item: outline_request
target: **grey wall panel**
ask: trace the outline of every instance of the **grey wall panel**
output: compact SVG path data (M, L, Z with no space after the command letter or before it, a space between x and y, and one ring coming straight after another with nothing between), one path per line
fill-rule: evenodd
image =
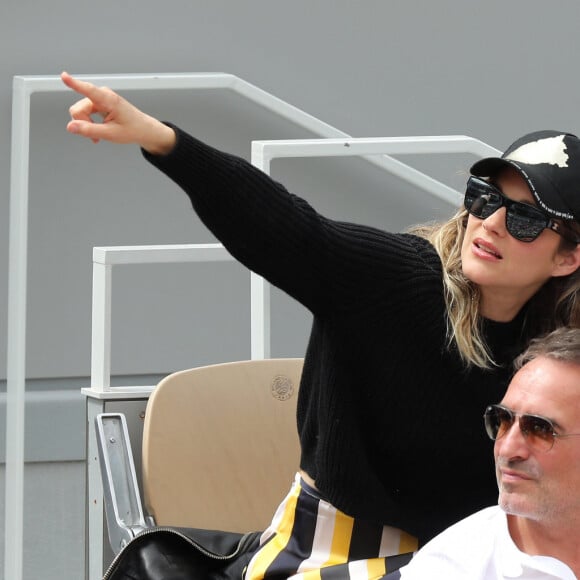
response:
M26 464L24 474L25 499L24 512L24 544L23 579L28 580L39 578L50 580L78 580L84 577L84 540L85 536L84 513L85 492L84 475L84 462L67 462ZM4 565L3 555L5 527L0 526L0 577L3 577ZM0 492L4 497L5 471L4 466L0 464ZM4 501L0 505L0 517L3 522L4 512Z

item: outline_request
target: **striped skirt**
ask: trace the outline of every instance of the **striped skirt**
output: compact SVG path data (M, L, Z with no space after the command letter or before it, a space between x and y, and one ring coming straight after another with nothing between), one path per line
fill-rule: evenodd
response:
M249 563L244 576L245 580L279 579L306 580L339 578L343 580L366 580L380 578L388 572L385 557L412 552L417 550L417 540L399 529L355 519L339 511L321 497L319 493L303 481L298 473L289 493L278 508L270 525L262 534L260 547Z

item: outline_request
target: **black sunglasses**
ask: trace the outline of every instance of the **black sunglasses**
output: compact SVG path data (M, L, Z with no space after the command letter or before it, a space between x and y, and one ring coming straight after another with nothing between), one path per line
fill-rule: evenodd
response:
M550 450L553 446L556 438L563 438L580 436L580 433L562 434L557 433L551 420L541 416L526 414L519 415L515 413L510 409L498 404L487 406L484 415L485 428L488 435L494 441L502 437L510 430L516 419L519 419L519 427L529 446L537 450L545 452Z
M502 207L506 207L506 230L516 239L523 242L532 242L541 234L544 229L549 229L557 233L567 240L575 244L580 243L580 237L565 229L563 225L555 220L538 208L526 203L514 201L505 196L497 187L482 179L473 176L468 179L465 195L464 205L468 212L475 217L482 219L486 219Z

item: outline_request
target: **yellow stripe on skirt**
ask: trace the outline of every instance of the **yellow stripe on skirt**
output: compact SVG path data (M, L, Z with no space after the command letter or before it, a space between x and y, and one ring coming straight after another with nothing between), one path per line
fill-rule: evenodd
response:
M289 578L293 580L329 580L337 578L352 580L368 580L380 578L386 574L384 557L417 551L417 540L400 529L368 522L353 518L341 512L326 501L297 475L289 493L278 508L270 525L261 536L261 546L251 560L244 576L245 580L266 580L270 578Z

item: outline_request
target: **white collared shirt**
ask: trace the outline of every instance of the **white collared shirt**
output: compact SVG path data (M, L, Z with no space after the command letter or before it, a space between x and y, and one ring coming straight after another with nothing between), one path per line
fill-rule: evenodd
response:
M511 538L508 530L506 514L496 505L482 510L453 525L429 542L418 552L410 563L400 570L402 580L494 580L507 579L530 580L578 580L572 570L565 564L556 558L545 556L531 556L520 551Z

